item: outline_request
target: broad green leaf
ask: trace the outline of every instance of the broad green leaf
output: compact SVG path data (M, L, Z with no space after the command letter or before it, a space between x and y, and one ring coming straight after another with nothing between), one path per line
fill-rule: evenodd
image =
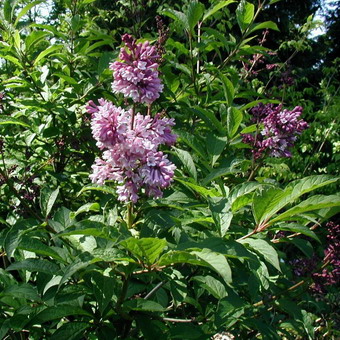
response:
M48 307L33 317L30 323L30 325L47 322L48 321L54 320L61 319L68 316L79 315L87 316L92 317L92 314L78 307L69 305L60 305L58 306L54 306Z
M234 0L230 0L226 1L220 1L214 6L207 11L205 13L203 17L202 22L203 22L211 16L213 15L218 11L228 5L235 2Z
M281 224L275 227L270 227L269 230L276 230L285 231L289 231L293 233L299 233L303 235L305 235L312 238L320 243L320 239L317 236L311 229L306 226L295 223L292 223L288 224L284 223L284 224L281 225Z
M63 45L53 45L41 52L40 53L37 57L34 62L34 65L37 65L41 59L42 60L45 57L63 48Z
M242 121L243 117L243 116L240 110L239 110L234 107L229 107L227 111L227 128L228 136L229 138L233 138L237 132L238 129Z
M87 185L89 186L85 186L79 191L80 192L76 195L79 196L84 192L89 191L98 191L102 192L116 196L117 195L115 190L112 188L108 186L102 185L104 186L99 186Z
M227 284L232 282L232 275L230 267L226 257L221 254L216 253L211 251L207 249L203 249L202 251L196 251L190 252L195 255L202 260L206 262L208 266L219 274Z
M142 238L140 239L130 238L121 242L121 245L129 251L135 256L150 265L155 263L155 262L166 247L167 243L165 239L151 238Z
M313 175L299 180L293 181L283 190L272 188L266 189L261 193L255 197L253 204L253 209L256 223L268 220L276 213L287 205L292 203L304 194L332 183L336 182L338 178L326 175ZM318 208L309 209L312 210L334 206L336 205L325 205Z
M91 327L91 324L89 323L74 321L72 321L64 324L55 331L49 338L51 340L58 340L65 339L69 340L78 339L79 337L84 335L86 330Z
M99 272L95 271L91 273L91 278L92 288L94 292L95 297L98 304L99 312L100 310L101 315L103 315L104 311L109 304L114 294L115 281L116 281L114 278L106 276Z
M18 67L22 69L23 67L20 62L16 57L9 55L1 55L1 58L3 58L13 63L18 66Z
M37 301L41 302L41 299L37 291L37 288L29 284L24 283L22 284L18 284L12 285L5 289L0 292L0 297L8 295L13 296L16 298L23 298L27 300Z
M234 204L237 199L254 191L260 187L262 186L262 184L255 182L246 182L235 186L230 192L229 199L232 204Z
M163 10L161 13L171 18L177 22L182 28L188 31L189 29L189 25L188 18L184 13L171 9L166 9L168 10Z
M278 188L270 187L268 188L264 188L254 197L253 204L253 213L256 223L259 224L260 222L268 220L274 213L280 209L280 203L286 195L284 191Z
M75 79L67 75L60 73L56 72L58 73L54 73L53 76L56 76L62 79L68 83L73 85L77 85L78 83Z
M277 270L281 271L277 252L274 247L270 245L267 241L260 239L248 238L243 240L237 241L244 245L248 244L250 248L251 248L256 252L263 256L266 261L274 266Z
M64 263L64 259L54 250L49 246L40 241L39 239L31 237L24 236L21 241L18 247L20 249L21 249L33 252L37 254L45 256L49 256Z
M176 148L174 148L175 151L177 156L183 164L186 170L192 178L194 178L196 182L197 180L197 171L193 160L189 152L187 151Z
M29 51L31 47L33 48L36 43L37 43L50 34L49 32L38 30L40 31L33 31L26 37L25 42L26 50Z
M40 198L40 205L42 213L43 214L46 219L50 213L55 202L59 193L59 188L53 191L49 188L48 187L44 187L41 191Z
M233 85L231 81L221 72L219 72L219 76L223 86L225 96L228 106L231 106L234 98L235 90Z
M75 213L72 213L72 216L73 218L77 216L82 213L92 211L96 211L96 212L100 211L100 207L99 203L93 202L95 203L87 203L79 208L78 209Z
M311 243L307 240L295 237L295 238L289 240L288 242L293 244L306 256L310 258L312 258L313 255L315 250Z
M20 125L25 127L29 127L29 125L28 124L17 119L9 116L0 116L0 125L5 125L9 124L16 125Z
M194 265L202 265L202 261L199 260L195 255L185 251L169 251L161 256L158 262L158 265L163 266L167 266L179 263L186 263Z
M165 311L165 308L157 302L149 300L146 300L138 298L138 299L129 300L124 302L123 304L123 308L130 310L140 311L157 312L161 312Z
M30 10L35 6L45 1L43 0L36 0L38 1L34 1L28 4L19 12L15 21L14 26L16 26L20 19Z
M200 282L200 286L205 289L217 299L222 299L228 295L225 287L220 281L215 278L211 276L207 275L208 276L195 276L191 279Z
M246 29L251 23L254 17L254 5L244 0L241 0L236 10L236 16L238 24L243 33Z
M327 196L323 195L316 195L309 198L297 205L283 213L274 218L275 219L270 220L270 225L278 221L282 221L299 214L310 211L329 207L340 206L340 196L336 195L331 195Z
M176 178L176 181L179 182L183 184L187 187L204 196L205 197L211 197L220 196L220 193L215 189L206 189L206 188L193 183Z
M19 262L15 262L8 266L6 270L8 271L19 270L26 270L30 272L40 272L53 275L57 273L59 270L59 266L52 262L46 260L36 259L32 259L34 258L30 259L27 259Z
M16 30L13 35L14 45L14 46L17 50L18 51L22 50L21 49L21 39L20 34L18 30Z
M221 135L225 135L226 134L226 130L225 129L219 120L218 120L213 112L209 110L206 110L197 106L196 106L191 110L214 129L216 129Z
M231 205L228 199L214 197L209 200L209 206L212 213L212 216L219 230L220 236L224 237L229 228L233 215L231 211Z
M16 2L12 0L5 0L3 5L3 9L4 17L7 22L11 23L13 18L15 7Z
M206 185L210 182L217 178L228 175L233 174L234 174L240 171L238 167L243 161L244 160L238 159L233 159L226 165L221 165L221 166L217 168L212 170L202 181L202 185Z
M211 166L213 167L223 151L227 143L227 138L225 137L220 137L210 132L207 136L206 140L207 150L212 160L211 162Z
M197 1L190 1L189 4L187 11L187 17L188 21L189 29L192 35L194 33L194 29L197 24L202 17L203 15L204 9L205 9L203 4Z
M251 33L257 30L270 29L274 30L279 31L278 27L277 26L274 22L270 21L266 21L258 24L253 24L250 28L249 33Z

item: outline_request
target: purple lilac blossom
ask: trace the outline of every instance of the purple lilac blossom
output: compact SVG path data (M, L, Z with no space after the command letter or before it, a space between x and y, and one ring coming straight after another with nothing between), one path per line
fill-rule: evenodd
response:
M291 111L286 109L282 109L282 105L275 106L272 104L260 104L253 108L251 112L253 116L252 121L258 125L259 130L255 135L251 134L243 134L243 142L252 146L252 152L256 160L268 154L273 157L291 157L290 149L293 147L298 135L300 135L309 125L303 120L299 118L302 113L302 107L297 106Z
M137 44L135 39L131 35L125 34L122 39L126 46L121 48L119 56L120 61L116 61L110 64L110 69L113 70L113 74L114 80L112 84L112 89L114 93L121 93L126 97L132 98L134 102L151 104L153 102L158 98L163 89L159 76L157 60L161 57L157 54L156 46L150 46L148 41Z
M159 145L174 145L177 136L172 133L171 128L174 124L174 119L162 118L159 113L153 117L136 113L134 117L134 125L131 129L132 113L116 107L110 102L100 98L98 105L91 101L86 108L92 115L91 127L93 136L97 142L97 146L101 149L105 149L101 158L97 158L92 168L93 172L90 176L92 182L102 184L107 180L112 180L118 183L117 191L119 200L136 202L139 197L138 192L143 188L148 196L157 198L162 197L162 190L170 185L173 179L175 167L162 152L158 151Z

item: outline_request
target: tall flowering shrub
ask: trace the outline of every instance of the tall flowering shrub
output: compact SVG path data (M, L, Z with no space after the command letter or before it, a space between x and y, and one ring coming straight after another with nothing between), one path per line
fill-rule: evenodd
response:
M175 120L163 117L159 112L153 118L150 114L144 115L136 111L135 104L130 108L124 109L116 106L109 101L100 98L98 106L91 100L86 109L92 116L91 127L93 136L97 142L98 148L104 151L102 157L95 159L95 163L92 167L93 173L89 176L94 183L103 184L105 180L112 180L118 183L117 190L119 200L126 202L137 202L142 189L149 196L157 198L162 197L162 189L168 187L173 180L175 165L170 162L165 154L159 150L160 145L174 145L176 137L171 130ZM130 35L125 34L122 39L126 46L121 49L119 57L121 61L116 61L111 64L114 80L112 84L113 93L122 93L125 97L129 97L136 103L146 103L150 105L158 98L163 87L157 70L159 66L157 62L159 56L154 46L150 46L149 42L139 43Z

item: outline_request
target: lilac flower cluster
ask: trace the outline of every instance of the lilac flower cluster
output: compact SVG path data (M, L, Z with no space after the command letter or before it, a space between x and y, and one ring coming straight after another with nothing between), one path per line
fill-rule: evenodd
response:
M138 191L143 187L147 195L158 198L162 196L161 190L169 186L173 178L175 167L158 148L161 144L172 145L176 142L176 136L171 132L171 128L174 124L174 119L162 118L159 113L153 118L148 115L144 116L138 113L134 116L134 124L132 128L132 110L125 111L124 109L115 106L110 102L100 98L98 106L91 101L87 107L88 112L93 114L91 125L93 137L96 139L98 148L105 149L102 158L97 158L92 168L94 173L90 177L92 181L102 185L105 180L113 180L120 184L117 188L119 200L136 202L139 198Z
M311 288L314 293L323 294L328 291L326 287L336 285L340 283L340 225L333 222L328 222L326 226L328 230L327 241L327 247L324 252L323 266L324 268L320 271L317 270L318 265L321 261L315 254L313 257L308 259L304 258L298 258L291 261L291 263L294 267L293 272L298 277L307 277L311 275L313 282Z
M135 39L131 35L125 34L122 39L126 46L121 49L119 56L120 61L116 61L110 64L110 69L112 69L114 80L112 84L112 89L114 93L121 93L126 97L131 97L135 103L145 103L150 104L156 100L163 89L163 86L159 78L158 65L157 61L160 57L155 46L150 46L148 41L137 44Z
M261 104L253 108L251 112L253 116L252 121L258 125L258 130L256 134L243 134L243 142L252 146L252 152L256 160L268 154L274 157L291 157L290 149L293 147L298 135L309 126L304 120L299 119L303 109L299 106L295 107L292 111L286 109L282 109L282 105L275 106L272 104Z

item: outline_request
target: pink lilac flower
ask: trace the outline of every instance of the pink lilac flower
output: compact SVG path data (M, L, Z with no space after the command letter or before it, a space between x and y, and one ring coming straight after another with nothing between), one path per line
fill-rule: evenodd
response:
M299 118L302 113L302 107L297 106L291 111L286 109L282 110L282 105L275 106L271 104L264 105L262 103L252 109L253 121L258 125L259 130L255 135L251 134L243 134L243 142L252 146L252 152L256 160L257 159L263 157L267 154L274 157L291 157L290 149L293 147L298 135L300 135L309 125L303 120Z
M107 180L112 180L120 184L117 188L118 199L125 202L129 201L136 202L139 197L138 192L143 188L147 195L158 198L162 196L162 190L170 185L173 179L175 167L162 152L158 151L159 146L163 144L168 145L174 144L177 136L172 133L171 128L174 124L174 119L163 118L158 113L154 118L148 115L144 116L139 113L135 113L133 129L131 126L132 114L128 111L118 108L108 101L100 98L98 106L90 101L87 107L88 112L92 114L92 133L97 142L97 146L101 149L105 149L102 158L97 158L92 168L93 172L90 176L92 182L102 184Z
M110 69L112 69L114 80L112 84L112 89L114 93L121 93L126 97L132 98L134 102L145 103L150 104L158 98L163 89L163 86L159 78L158 65L157 61L160 57L157 53L156 46L150 46L148 41L137 44L135 39L126 33L122 38L122 39L126 46L121 49L119 56L120 61L116 61L110 64Z

